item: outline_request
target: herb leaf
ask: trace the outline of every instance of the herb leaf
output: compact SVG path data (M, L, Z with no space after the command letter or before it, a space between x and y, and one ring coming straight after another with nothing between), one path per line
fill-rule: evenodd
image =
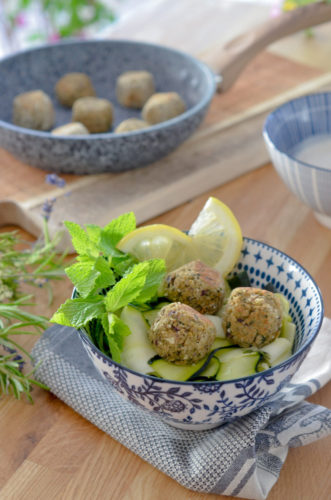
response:
M95 284L97 289L102 289L107 288L115 283L115 279L114 274L110 267L108 262L104 257L100 256L95 262L95 268L98 273L99 271L99 276L96 280Z
M116 273L120 276L122 276L129 272L129 271L134 265L138 263L137 259L127 254L122 253L124 254L117 256L113 256L111 259L111 263L112 267Z
M131 302L141 294L146 280L147 273L145 263L141 263L135 265L132 269L132 271L115 284L113 288L108 292L105 298L105 304L107 312L115 312Z
M105 310L105 308L102 296L96 296L94 297L82 298L68 299L65 303L61 305L57 312L53 315L50 321L64 325L78 328L95 318L101 317Z
M104 314L102 318L102 323L108 342L112 356L113 360L119 363L121 360L121 353L123 349L124 341L125 337L131 334L129 327L117 316L112 313Z
M75 286L81 297L84 298L88 296L96 286L96 279L100 276L100 272L95 269L95 261L88 258L88 261L80 261L76 263L65 269L67 275Z
M70 234L72 239L72 243L77 253L81 255L90 255L96 257L100 254L97 246L95 242L89 238L88 234L84 230L84 229L77 224L77 223L66 221L64 223Z
M166 268L164 259L155 259L145 262L149 265L146 269L146 278L143 290L135 300L135 301L139 303L143 303L147 302L151 300L155 297L160 286L166 273Z
M78 262L65 269L67 275L75 286L81 297L85 298L91 294L91 293L100 289L106 288L114 284L115 280L114 274L106 260L101 255L97 259L84 255L78 257Z
M112 221L102 229L101 233L100 244L101 250L107 255L119 256L123 253L116 249L117 244L124 236L132 231L136 228L136 221L135 216L133 212L129 212L120 216Z
M93 224L86 224L85 226L87 234L90 240L98 245L100 241L101 231L102 231L101 227Z

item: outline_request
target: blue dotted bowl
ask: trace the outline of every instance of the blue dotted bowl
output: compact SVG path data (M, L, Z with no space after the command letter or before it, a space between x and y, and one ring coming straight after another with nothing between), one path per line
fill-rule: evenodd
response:
M263 134L264 140L274 167L288 188L304 203L312 208L318 221L331 229L331 169L323 168L295 159L292 154L295 147L305 139L321 134L329 134L331 139L331 92L308 95L292 100L284 104L268 115L264 127Z
M222 382L178 382L159 379L141 374L117 364L98 350L92 343L84 331L79 332L83 345L97 369L124 398L172 425L185 429L198 430L213 428L247 414L272 401L283 387L288 383L303 361L320 329L323 317L323 304L320 291L311 276L294 260L282 252L264 243L245 237L241 258L233 274L245 269L248 273L252 286L261 287L271 282L278 291L284 294L290 304L290 313L297 328L294 352L290 358L275 367L248 377Z

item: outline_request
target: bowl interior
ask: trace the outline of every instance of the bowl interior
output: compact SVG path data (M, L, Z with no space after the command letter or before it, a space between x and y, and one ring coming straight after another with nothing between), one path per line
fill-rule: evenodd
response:
M314 339L318 332L323 318L323 304L320 292L316 284L307 271L294 260L279 250L253 239L245 238L245 243L242 253L242 257L234 270L234 274L239 271L245 270L248 274L252 286L261 287L271 282L277 291L283 294L289 302L290 306L290 313L293 320L296 325L296 336L293 354L301 352Z
M4 59L0 64L0 80L1 84L0 103L0 120L11 123L12 119L12 105L14 97L18 94L35 89L41 89L51 97L55 108L56 116L56 126L71 122L71 110L61 106L56 99L54 93L54 87L59 78L69 72L83 72L90 75L98 97L107 98L112 102L115 109L114 127L123 120L131 117L140 118L141 114L140 110L128 109L118 104L115 94L115 85L117 77L123 72L131 70L148 70L154 75L157 92L178 92L185 101L189 110L212 94L214 85L211 72L205 66L186 54L162 47L148 44L120 41L88 41L61 43L26 51Z
M290 314L296 326L296 336L293 353L290 359L300 354L314 339L318 333L323 319L323 301L318 287L307 271L294 260L279 250L264 243L250 238L244 238L244 243L240 259L232 274L245 270L248 274L252 286L261 288L271 282L275 289L286 297L290 305ZM94 346L94 350L99 352L100 357L106 359L109 363L109 359ZM86 343L92 343L86 333L82 330ZM192 384L192 382L182 382L179 384ZM126 371L136 373L132 370L125 368ZM248 378L260 376L259 373ZM231 380L223 383L228 384L233 382ZM72 296L76 296L75 289ZM288 360L283 363L287 364ZM116 365L118 364L112 361Z
M276 148L283 153L291 155L295 147L305 139L315 135L326 134L331 134L331 93L318 93L305 96L288 102L278 108L268 116L264 129L265 133Z

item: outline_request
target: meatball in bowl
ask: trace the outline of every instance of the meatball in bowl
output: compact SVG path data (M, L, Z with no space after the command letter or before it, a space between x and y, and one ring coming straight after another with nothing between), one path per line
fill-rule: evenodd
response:
M79 332L84 346L95 366L105 379L109 381L122 397L171 425L184 429L201 430L216 427L245 415L272 401L289 382L306 356L320 328L323 316L323 304L320 292L312 277L294 260L280 251L259 241L245 238L240 260L233 271L225 280L198 260L169 273L165 279L162 292L163 301L158 311L139 311L130 307L122 312L132 324L136 333L127 337L130 347L118 364L98 349L84 330ZM291 350L284 356L274 352L281 350L287 341L282 334L282 327L289 316L295 327L295 334L292 339ZM248 275L248 283L230 290L229 284L244 272ZM143 334L148 336L148 346L142 349L139 343ZM239 369L232 361L240 357ZM263 360L273 358L269 365ZM276 350L269 348L276 343Z

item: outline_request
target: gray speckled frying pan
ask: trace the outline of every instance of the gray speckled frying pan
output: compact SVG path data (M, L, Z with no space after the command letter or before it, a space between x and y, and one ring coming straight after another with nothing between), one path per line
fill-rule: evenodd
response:
M216 72L203 63L184 53L157 45L124 41L71 41L20 52L2 60L0 64L0 145L24 162L49 171L61 173L90 174L106 172L118 172L136 168L153 162L166 155L173 150L193 133L204 117L218 85L224 91L233 83L247 62L266 46L278 39L299 30L331 20L331 5L320 3L298 9L269 21L256 30L238 38L212 57L212 65ZM122 107L117 102L114 90L116 78L126 70L148 70L155 76L157 92L172 91L178 92L187 104L187 111L175 118L143 130L119 134L110 133L65 137L53 136L48 132L41 132L16 126L11 123L13 99L17 94L35 89L41 89L52 97L56 113L56 126L71 122L71 110L64 109L54 98L54 87L57 80L67 72L85 72L91 77L98 96L110 99L116 109L114 127L125 118L140 116L140 112Z

